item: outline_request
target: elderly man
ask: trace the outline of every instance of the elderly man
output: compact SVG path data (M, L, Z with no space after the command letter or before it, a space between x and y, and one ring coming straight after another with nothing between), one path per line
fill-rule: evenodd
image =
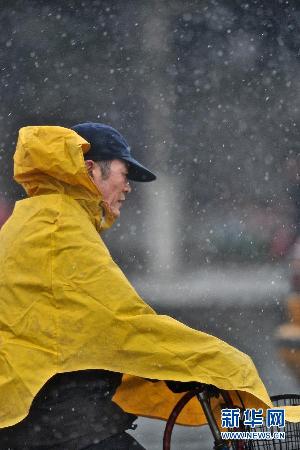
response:
M16 226L23 228L23 249L27 255L26 259L19 260L16 275L16 285L23 276L36 276L40 269L40 280L28 284L28 296L33 296L38 303L44 301L46 284L50 287L47 278L49 267L43 273L44 257L50 258L49 252L41 251L40 260L35 258L34 267L27 247L35 248L39 246L50 249L51 243L47 240L40 242L38 235L51 236L50 223L55 227L55 233L59 240L59 228L63 231L65 213L69 218L73 211L73 220L81 225L83 233L91 234L88 228L94 222L98 230L106 227L119 216L121 207L131 189L129 180L140 181L153 181L156 176L135 160L131 155L128 144L118 131L104 124L85 123L74 126L72 131L56 127L29 127L21 130L16 157L16 179L26 179L24 186L27 191L35 190L36 205L26 205L26 201L20 202L17 208L21 208L17 219L13 216L8 228ZM126 413L111 400L114 393L121 381L122 375L112 371L91 369L58 374L49 379L35 398L31 406L28 416L21 422L0 432L0 449L59 449L64 450L87 449L143 449L125 430L131 428L136 416ZM69 265L67 271L76 269L84 273L84 248L82 248L82 265L71 256L63 263ZM36 333L47 333L42 324L43 318L41 312L41 317L35 316L31 320L35 321ZM86 139L90 144L90 149L85 155L85 166L81 162L82 155L81 144L86 151L89 146L76 133ZM35 336L30 339L22 339L22 345L35 345ZM77 204L72 204L71 198L82 207L83 218L76 214ZM24 327L28 326L25 312L25 317L17 319ZM43 160L43 151L51 153L51 158ZM65 138L66 147L60 146L59 140ZM34 363L30 369L32 377L36 368ZM30 159L32 164L29 172L26 167ZM78 321L76 333L80 334L81 328ZM99 341L99 352L105 343ZM101 271L101 265L92 269ZM68 307L72 316L72 303ZM34 160L41 155L41 161ZM55 329L48 331L51 336ZM86 277L85 282L93 282ZM58 300L55 307L60 308ZM31 151L31 157L25 154ZM80 238L76 244L81 245ZM97 325L101 328L100 320ZM69 244L74 245L70 239Z
M166 419L182 394L172 392L163 381L207 383L224 390L239 391L234 404L265 408L272 404L250 358L217 338L190 328L167 316L160 316L140 298L111 257L99 234L114 223L130 189L129 181L154 181L155 176L132 157L128 143L115 129L103 124L86 123L77 125L71 129L53 126L33 126L20 129L14 161L14 178L27 191L28 198L17 202L13 213L2 229L0 235L0 398L0 450L51 449L61 450L138 449L142 448L125 430L130 428L137 415ZM187 410L179 416L180 424L199 425L206 421L198 402L191 402Z

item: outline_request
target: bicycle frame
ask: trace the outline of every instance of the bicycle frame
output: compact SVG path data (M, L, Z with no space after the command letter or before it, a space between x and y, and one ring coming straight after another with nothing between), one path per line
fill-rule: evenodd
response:
M171 450L171 434L177 418L183 408L192 398L196 396L200 403L206 418L214 439L214 450L244 450L246 448L242 442L237 442L232 446L222 439L220 431L210 406L210 401L211 394L216 395L220 395L223 397L226 407L233 407L233 403L228 392L220 390L214 387L206 385L198 385L200 386L186 393L178 402L171 413L166 425L163 440L163 450Z
M163 450L170 450L171 446L171 439L172 431L178 416L183 408L192 398L196 396L200 403L206 418L214 439L214 450L267 450L277 449L292 450L300 450L300 423L288 423L285 429L286 433L286 442L284 444L276 438L271 441L258 440L246 441L236 441L229 443L223 440L218 426L210 405L210 399L213 395L217 397L221 395L224 401L224 407L233 408L234 406L229 393L210 385L199 384L197 387L185 393L174 407L166 424L163 440ZM272 402L275 407L294 405L300 405L300 394L284 394L282 395L276 395L271 397ZM265 427L258 427L258 431L268 431L269 429ZM281 427L273 428L278 431ZM245 431L245 426L241 428Z

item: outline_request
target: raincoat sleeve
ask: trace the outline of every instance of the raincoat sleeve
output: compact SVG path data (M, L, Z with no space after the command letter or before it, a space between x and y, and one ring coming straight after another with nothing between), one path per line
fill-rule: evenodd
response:
M127 374L123 378L123 382L116 394L115 399L126 411L145 416L167 418L179 395L171 392L163 381L156 383L148 382L145 378L188 382L193 381L215 385L220 388L232 391L240 390L253 407L271 405L271 401L251 359L246 355L215 337L190 328L170 317L157 315L152 308L143 301L114 262L103 242L88 219L82 213L79 221L79 210L75 219L67 208L58 220L57 230L53 238L54 253L53 274L53 285L55 297L59 306L58 329L59 366L61 371L68 371L89 368L101 368ZM204 420L199 410L199 406L195 403L189 413L178 418L181 423L196 424Z

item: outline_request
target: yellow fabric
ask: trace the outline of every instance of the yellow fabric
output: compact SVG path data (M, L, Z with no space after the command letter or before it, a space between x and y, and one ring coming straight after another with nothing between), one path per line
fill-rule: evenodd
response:
M173 394L162 381L153 383L143 378L163 380L198 381L232 391L238 390L248 407L268 407L272 404L250 358L217 338L190 328L167 316L159 316L139 296L112 259L97 231L114 221L107 206L102 203L100 193L88 175L84 165L83 152L88 150L89 144L71 130L60 127L41 126L21 128L15 156L15 180L23 185L30 197L17 203L12 215L0 232L0 427L9 426L23 419L27 414L33 398L45 382L55 373L98 368L124 373L123 381L115 396L115 401L128 412L151 417L166 418L181 395ZM205 423L199 404L193 400L181 414L178 422L191 425ZM292 420L299 420L300 414L293 412ZM215 400L215 409L220 408Z

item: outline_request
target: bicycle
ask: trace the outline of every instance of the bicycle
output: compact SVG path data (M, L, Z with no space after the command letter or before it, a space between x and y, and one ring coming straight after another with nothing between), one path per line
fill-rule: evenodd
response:
M274 439L270 440L225 441L222 437L219 427L213 413L210 402L212 397L222 397L224 402L221 407L228 408L233 408L235 407L228 392L210 385L198 384L197 386L185 393L175 406L168 419L165 428L163 439L163 450L171 450L171 438L174 425L178 416L187 403L196 396L200 403L211 431L214 441L214 450L300 450L300 423L287 423L285 429L285 440ZM300 395L294 394L286 394L284 395L277 395L271 397L272 402L275 407L290 405L300 405ZM266 426L260 426L250 430L253 431L270 431ZM273 436L275 431L278 431L278 427L272 427L271 430ZM243 427L242 431L249 431L249 428ZM243 406L242 410L246 408Z

